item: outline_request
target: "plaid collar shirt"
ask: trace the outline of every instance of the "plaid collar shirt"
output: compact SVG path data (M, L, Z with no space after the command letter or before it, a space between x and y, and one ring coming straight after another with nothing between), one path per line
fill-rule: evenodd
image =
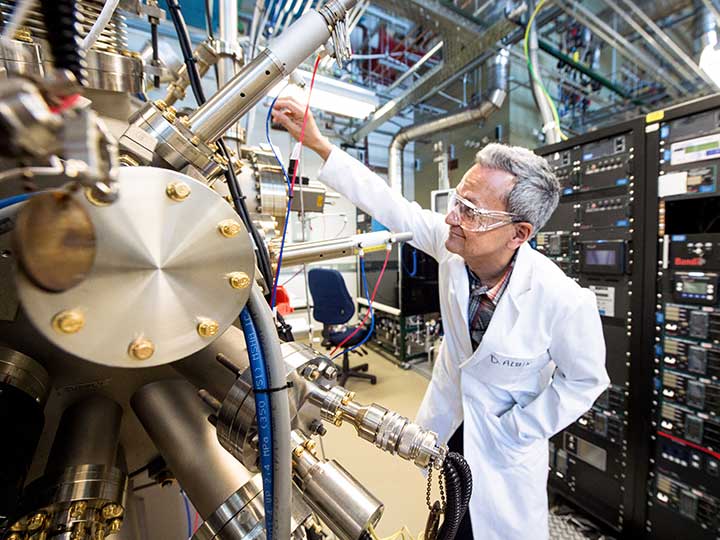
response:
M515 257L513 258L500 279L492 288L482 284L481 280L466 266L469 282L470 292L469 296L468 311L469 330L473 349L474 350L478 347L489 325L495 309L507 287L512 271L514 265Z

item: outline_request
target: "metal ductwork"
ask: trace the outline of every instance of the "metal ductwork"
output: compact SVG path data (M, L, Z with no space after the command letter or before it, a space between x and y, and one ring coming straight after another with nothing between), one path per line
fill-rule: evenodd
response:
M497 54L491 62L490 81L484 99L475 107L456 113L439 117L425 123L409 126L398 131L391 142L389 150L388 173L388 180L391 188L400 192L402 191L403 166L403 153L406 146L412 140L438 133L470 123L487 119L493 113L501 108L505 100L507 93L509 58L508 52L504 50Z

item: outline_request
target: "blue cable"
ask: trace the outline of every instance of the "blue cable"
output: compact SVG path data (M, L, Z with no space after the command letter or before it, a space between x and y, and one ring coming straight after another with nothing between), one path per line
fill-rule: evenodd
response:
M276 301L277 289L282 262L287 231L291 209L292 199L288 196L288 200L282 237L276 272L271 297L271 309L275 309ZM278 156L272 143L270 134L271 116L272 111L276 103L282 92L280 92L273 100L268 111L265 128L267 141L277 162L280 166L288 188L288 195L291 190L291 181L282 161Z
M366 298L368 302L368 308L370 312L370 316L371 320L369 328L366 335L361 342L336 354L336 355L331 358L334 359L346 353L349 353L365 344L371 336L374 330L374 325L375 321L371 298L366 275L364 257L360 256L360 260L361 274L365 291Z
M187 524L187 528L188 532L187 537L189 539L193 536L192 525L192 521L191 516L190 507L187 495L185 493L181 488L180 492L183 498L186 515Z
M282 161L280 159L275 151L274 145L272 144L270 132L271 120L272 111L278 99L282 93L282 90L273 100L268 110L265 127L266 137L267 141L276 160L281 168L284 177L289 190L290 186L290 179Z
M25 201L38 193L28 193L19 195L15 196L12 196L5 199L0 199L0 209L8 207Z
M273 474L273 446L270 401L267 391L269 387L268 378L264 356L253 320L247 307L241 311L240 319L246 342L251 369L256 409L259 443L260 464L263 483L263 491L267 540L272 540L273 532L272 528L273 516L274 483Z
M408 273L409 277L415 277L417 273L417 250L413 247L412 260L413 262L412 271L408 271L406 265L405 267L404 259L401 258L403 269Z

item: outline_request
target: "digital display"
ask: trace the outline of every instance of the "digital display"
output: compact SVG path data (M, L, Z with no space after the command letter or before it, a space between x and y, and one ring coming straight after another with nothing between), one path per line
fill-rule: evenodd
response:
M585 262L587 265L608 266L615 266L617 263L617 252L614 250L587 250L585 253Z
M704 282L690 281L684 281L683 284L683 291L687 293L694 294L707 294L707 290L708 284Z

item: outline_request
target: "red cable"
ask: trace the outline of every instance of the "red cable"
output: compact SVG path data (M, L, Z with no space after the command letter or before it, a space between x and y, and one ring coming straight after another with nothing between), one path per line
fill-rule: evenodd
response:
M63 112L75 106L82 96L79 94L74 94L63 98L57 106L50 107L51 112L58 114Z
M368 306L368 310L365 315L362 321L351 334L347 337L331 351L330 356L334 356L337 351L354 336L363 328L370 315L370 306ZM374 287L370 300L370 305L374 302L376 294L389 260L391 249L386 249L386 256L377 281Z
M310 104L311 96L315 80L321 57L318 55L315 62L308 93L308 97L304 114L302 127L298 142L301 152L304 139ZM282 261L280 256L277 266L275 276L273 283L273 293L271 299L271 306L275 306L276 292L279 280ZM289 189L289 197L292 198L294 191L294 187L299 167L299 156L298 158L298 163L294 169ZM280 254L282 255L285 241L285 238L282 239L280 250ZM289 209L286 217L289 221Z
M316 75L321 58L318 54L315 62L308 93L308 97L304 114L300 136L298 141L301 151L304 140L310 104L311 96L314 85ZM289 195L292 196L294 191L295 182L299 168L299 163L294 169L290 187Z

